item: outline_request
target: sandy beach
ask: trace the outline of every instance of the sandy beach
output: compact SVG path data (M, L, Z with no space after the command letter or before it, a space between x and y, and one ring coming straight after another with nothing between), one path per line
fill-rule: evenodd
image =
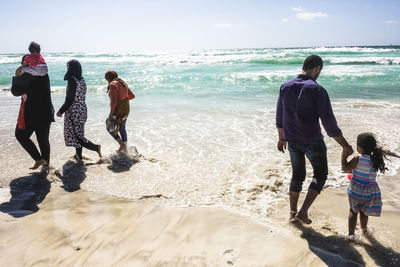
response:
M310 54L324 54L324 70L319 81L329 92L336 118L348 142L354 146L359 133L369 131L375 133L383 147L400 154L400 132L393 130L393 126L400 125L399 65L400 47L311 47L307 48L219 49L167 52L88 53L56 52L43 55L49 65L53 105L57 111L65 101L67 83L63 80L67 61L77 57L82 64L87 88L88 119L85 128L85 137L102 147L103 160L98 160L97 152L84 150L84 163L74 161L75 148L64 146L64 118L57 118L51 127L50 136L51 149L50 172L45 176L28 170L33 161L15 138L15 124L21 101L10 93L11 79L20 63L22 54L0 54L0 134L0 266L328 266L400 266L400 260L400 196L400 158L387 161L388 172L378 177L384 203L382 217L370 219L370 226L375 228L372 238L362 237L353 244L346 240L349 207L346 193L347 177L341 171L341 147L324 132L329 166L326 187L310 209L311 225L289 224L288 191L291 174L289 153L282 154L276 148L276 103L280 84L298 75L304 60ZM104 72L118 67L118 73L136 94L127 123L128 141L128 155L115 154L118 145L105 130L104 120L109 115L109 100ZM307 160L307 177L303 190L307 188L313 176L311 166Z
M366 1L127 1L19 1L1 1L0 87L0 267L130 266L270 266L274 267L309 266L400 266L400 130L400 70L400 0ZM369 199L370 212L380 212L380 194L383 204L381 217L369 217L370 234L364 236L358 220L353 241L348 237L349 205L347 171L352 172L355 159L346 165L342 156L370 155L376 174L368 168L370 160L363 157L357 166L352 183L354 202ZM302 206L310 184L320 194L308 209L311 225L290 221L289 190L301 192L296 213ZM369 132L375 136L376 144L359 140L358 135ZM110 119L115 117L116 127L111 133ZM354 231L354 216L350 216L350 233ZM381 151L393 156L381 161ZM375 178L380 189L366 180Z
M398 266L400 262L400 226L398 222L400 217L399 198L400 187L395 183L399 177L385 177L380 180L384 199L384 210L381 218L371 218L370 225L376 229L372 238L361 237L356 243L349 243L343 236L347 230L347 217L348 205L344 187L324 190L310 210L310 215L313 220L312 226L304 226L298 223L289 224L287 220L288 201L281 201L269 209L268 217L263 221L237 214L214 207L188 207L184 208L162 207L153 201L151 197L135 200L109 196L83 190L68 190L60 181L34 173L14 180L10 184L10 188L0 188L0 231L2 240L0 251L3 266L267 266Z

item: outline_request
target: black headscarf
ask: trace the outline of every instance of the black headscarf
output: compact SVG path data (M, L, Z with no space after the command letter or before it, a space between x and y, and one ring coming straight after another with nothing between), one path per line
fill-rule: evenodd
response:
M78 80L82 79L82 69L81 65L79 61L73 59L67 62L67 71L64 77L64 80L68 80L73 78L71 77L75 77Z
M64 103L58 112L62 114L62 113L66 112L72 104L75 98L76 94L77 83L76 80L80 81L82 78L82 68L80 63L76 60L71 60L67 62L67 71L63 79L68 81L68 82L66 98Z

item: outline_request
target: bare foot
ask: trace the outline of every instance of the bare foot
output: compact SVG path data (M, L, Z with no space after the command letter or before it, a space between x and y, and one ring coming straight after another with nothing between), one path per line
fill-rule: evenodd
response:
M37 161L36 161L33 167L29 168L32 170L34 170L38 168L42 165L46 163L46 160L42 159Z
M368 226L364 228L360 228L362 229L362 234L365 236L372 236L375 231L376 230L372 227L368 227Z
M120 145L120 147L117 151L117 153L122 153L127 151L127 148L125 144L121 144L123 145Z
M355 234L351 234L347 235L346 239L351 242L357 242L361 240L360 236L358 234L354 233Z
M101 145L97 145L98 149L97 152L100 158L102 158L101 149Z
M348 241L355 241L356 239L355 235L354 234L352 235L348 235L347 238Z
M313 221L308 218L308 214L306 212L305 214L301 213L297 213L295 216L296 219L303 223L307 224L311 224L312 222Z
M297 211L290 211L289 222L295 222L296 221L296 217Z
M76 154L75 153L74 158L77 162L83 162L83 159L81 158Z
M47 165L47 161L46 163L42 165L41 172L43 174L48 174L50 170L50 167L48 163Z

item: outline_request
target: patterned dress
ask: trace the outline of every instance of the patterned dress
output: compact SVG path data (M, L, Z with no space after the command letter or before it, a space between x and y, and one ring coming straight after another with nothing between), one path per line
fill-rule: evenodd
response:
M78 80L74 78L76 82L76 90L75 97L72 104L65 113L64 126L64 137L66 146L70 146L79 148L81 145L79 139L86 143L88 142L84 136L84 126L87 119L87 107L85 101L87 87L84 78Z
M382 208L381 193L380 189L376 181L377 172L372 168L372 164L370 156L366 155L360 155L359 162L356 167L353 171L353 176L347 189L347 191L349 198L350 207L353 212L358 213L359 211L363 212L366 216L380 216Z

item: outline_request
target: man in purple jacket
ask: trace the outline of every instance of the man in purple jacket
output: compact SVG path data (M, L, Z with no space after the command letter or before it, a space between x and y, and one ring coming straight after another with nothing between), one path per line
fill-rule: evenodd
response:
M326 147L321 130L319 121L320 119L329 137L333 138L343 147L343 153L352 154L353 150L346 140L342 135L342 132L338 126L333 112L327 91L321 86L316 81L323 67L323 61L318 55L311 55L305 59L302 70L302 74L298 75L296 78L285 83L281 86L277 104L276 119L276 125L278 129L279 139L277 146L279 151L284 152L286 148L286 141L288 146L292 168L292 177L290 185L290 221L299 220L310 225L311 221L308 217L308 210L315 199L320 192L327 178L328 170ZM308 192L300 210L297 212L297 206L298 200L306 174L305 159L306 155L313 168L314 177L308 189Z

